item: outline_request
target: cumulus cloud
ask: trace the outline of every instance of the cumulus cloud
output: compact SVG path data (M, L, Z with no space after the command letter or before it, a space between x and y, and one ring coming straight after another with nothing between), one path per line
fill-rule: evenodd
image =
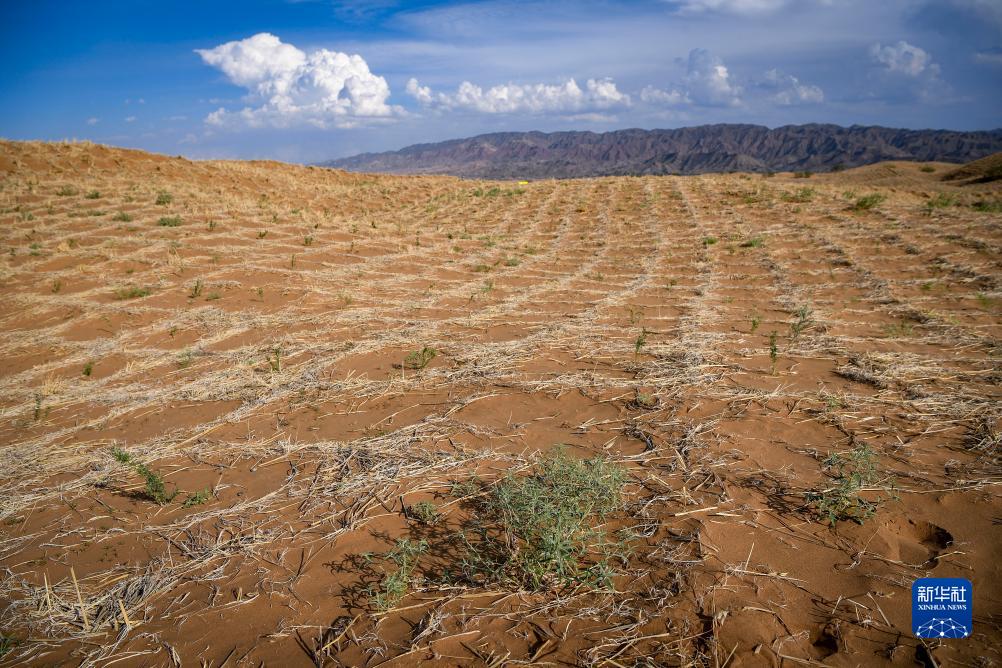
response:
M650 86L645 87L640 94L641 100L650 104L666 106L692 105L710 107L720 107L737 106L741 104L741 88L733 80L731 73L721 59L705 49L696 48L690 51L687 62L687 69L684 81L670 90L665 90Z
M321 127L352 127L368 120L389 118L400 114L402 110L386 103L391 91L385 79L372 73L362 56L321 49L307 53L269 33L260 33L242 40L229 42L210 49L196 49L205 63L219 69L231 82L248 90L250 100L259 106L248 106L236 112L221 108L211 113L205 121L216 126L287 127L306 124Z
M770 99L780 105L787 106L806 104L817 104L824 102L824 93L819 86L802 83L797 77L782 72L776 69L771 69L766 72L760 85L768 94Z
M641 99L647 103L673 106L688 104L713 107L737 106L741 104L741 88L733 80L730 72L721 59L705 49L696 48L689 52L686 75L683 83L670 90L663 90L648 85L641 92Z
M885 46L879 43L872 45L870 49L870 54L874 61L880 64L889 72L902 74L912 77L917 77L925 72L938 75L939 68L932 60L931 54L920 48L902 40L894 44Z
M640 91L640 99L647 103L665 106L676 106L686 104L690 104L691 100L685 92L674 89L669 91L656 88L652 86L647 86Z
M735 106L740 104L741 89L733 82L729 71L721 59L715 56L705 49L693 49L689 54L686 79L687 92L689 96L695 103L705 106Z
M492 114L513 113L566 113L599 110L630 106L631 101L629 96L619 91L612 79L588 79L583 90L573 78L561 84L517 84L511 83L494 86L486 90L468 81L462 82L454 93L436 93L426 86L422 86L413 78L407 82L406 92L423 106L447 110L460 109Z

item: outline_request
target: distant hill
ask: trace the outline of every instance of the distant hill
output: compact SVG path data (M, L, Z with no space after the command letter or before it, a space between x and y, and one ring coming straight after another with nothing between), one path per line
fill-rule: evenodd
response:
M520 132L488 134L431 144L416 144L394 152L368 153L319 164L355 171L413 174L444 174L483 178L557 178L641 174L688 174L735 171L824 171L891 160L932 161L963 163L1002 151L1002 130L964 132L941 130L914 130L858 126L846 127L816 124L770 128L754 125L719 124L668 130L629 129L604 133L582 132Z
M997 153L969 163L942 176L944 181L955 181L964 185L976 183L986 183L1002 179L1002 153Z

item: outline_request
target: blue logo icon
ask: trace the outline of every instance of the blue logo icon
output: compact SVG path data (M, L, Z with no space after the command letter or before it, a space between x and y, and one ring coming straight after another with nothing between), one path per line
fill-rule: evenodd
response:
M973 613L972 607L973 587L969 580L961 578L920 578L912 584L912 631L918 638L966 638L972 633Z

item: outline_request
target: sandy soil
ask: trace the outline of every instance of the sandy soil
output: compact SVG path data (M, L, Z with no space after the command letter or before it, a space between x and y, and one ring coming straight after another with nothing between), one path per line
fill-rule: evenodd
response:
M517 666L987 666L1002 663L1000 368L1000 186L943 184L944 165L887 164L831 175L723 175L490 183L439 177L369 176L265 162L198 162L89 145L2 143L0 147L0 619L0 664L111 666ZM454 482L526 471L560 447L572 457L605 456L628 473L625 502L605 523L630 532L611 587L558 584L533 590L444 581L435 575L456 555L433 549L420 558L403 599L380 611L367 589L387 574L379 557L404 536L436 543L467 512ZM910 634L910 583L928 575L966 577L974 582L975 631L968 640L920 641ZM840 481L831 453L872 455L875 467L851 497L872 504L873 516L829 523L812 494L830 494ZM151 500L137 469L115 460L116 447L163 479L178 495L163 506ZM435 504L443 519L433 526L416 521L410 508L422 500ZM425 346L437 352L424 369L406 360Z

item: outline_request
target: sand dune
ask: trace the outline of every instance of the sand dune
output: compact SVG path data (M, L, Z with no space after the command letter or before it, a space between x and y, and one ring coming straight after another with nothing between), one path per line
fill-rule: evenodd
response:
M995 182L972 189L939 180L947 165L887 164L810 178L742 174L507 182L367 175L269 162L197 162L90 144L0 143L0 216L4 247L0 299L0 631L12 640L3 661L39 665L615 666L978 665L1001 661L999 364L1002 189ZM965 577L974 582L975 628L969 640L922 643L910 634L910 583L925 575Z

